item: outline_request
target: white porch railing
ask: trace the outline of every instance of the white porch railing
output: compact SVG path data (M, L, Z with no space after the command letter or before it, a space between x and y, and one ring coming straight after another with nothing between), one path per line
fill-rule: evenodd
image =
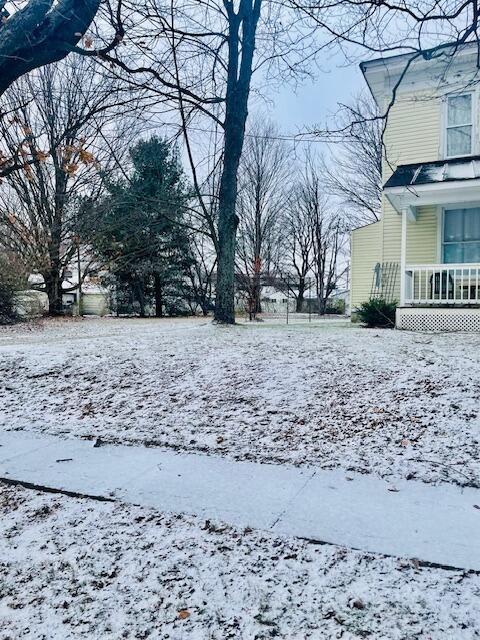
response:
M431 264L429 265L409 265L405 266L404 290L404 303L408 305L416 304L439 305L459 305L480 304L480 264Z

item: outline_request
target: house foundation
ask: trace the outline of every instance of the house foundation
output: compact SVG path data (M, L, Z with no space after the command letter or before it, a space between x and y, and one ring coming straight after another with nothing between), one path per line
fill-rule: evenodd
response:
M396 311L396 328L402 330L419 331L442 332L480 332L480 307L471 308L427 307L399 307Z

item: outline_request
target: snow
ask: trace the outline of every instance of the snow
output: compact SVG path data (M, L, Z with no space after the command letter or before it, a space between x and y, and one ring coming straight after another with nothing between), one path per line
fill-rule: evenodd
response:
M463 180L477 178L476 165L475 161L468 160L464 162L449 162L439 165L424 165L423 168L422 175L424 172L429 182L442 182L446 180Z
M117 503L100 503L0 485L0 575L2 595L0 602L0 638L36 640L116 639L209 640L282 638L286 640L355 639L368 637L377 640L472 640L480 635L479 599L480 576L463 572L421 568L415 563L371 555L334 546L320 546L272 534L230 527L217 522L160 513L154 510Z
M168 512L175 512L223 521L230 525L270 530L282 534L342 545L357 549L419 560L446 566L480 571L480 490L446 485L434 486L411 480L400 481L393 486L378 478L336 470L324 471L290 466L231 461L217 456L197 454L183 454L153 448L104 445L94 448L91 443L48 436L34 437L19 433L2 433L0 437L0 476L32 485L64 490L78 494L119 500Z
M469 561L477 555L478 536L461 529L464 510L471 528L480 512L472 503L480 485L480 426L477 406L480 388L479 335L431 335L359 329L340 322L308 322L303 317L286 326L274 321L223 329L203 320L138 321L107 319L29 323L0 330L0 458L32 478L43 465L42 482L62 479L78 490L88 486L118 498L109 503L50 494L0 484L0 640L152 639L171 640L285 639L470 640L480 637L480 574L420 566L418 562L332 545L311 544L294 536L309 535L353 546L358 533L405 545L416 539L437 554L440 542L454 536L457 549L447 544L443 551L451 556L463 545ZM255 531L231 515L239 505L246 510L252 502L264 519ZM252 473L232 477L235 461L249 471L261 463L272 471L261 476L264 494L252 484ZM56 444L32 451L31 438L55 438ZM122 450L122 472L101 456ZM331 535L318 527L336 519L345 518ZM435 545L421 533L426 522L436 529ZM223 478L207 474L203 466L218 465ZM445 520L426 518L434 506ZM268 478L274 478L276 492L269 495ZM82 451L88 451L89 465L82 467ZM129 490L140 505L127 503ZM426 504L425 495L441 497Z
M106 442L166 447L179 451L202 452L237 459L375 474L393 483L406 478L480 487L480 428L478 400L480 389L479 334L432 335L362 329L338 322L305 322L287 326L272 322L223 328L204 320L151 321L100 319L26 325L0 332L0 428L56 435L71 438L100 438Z

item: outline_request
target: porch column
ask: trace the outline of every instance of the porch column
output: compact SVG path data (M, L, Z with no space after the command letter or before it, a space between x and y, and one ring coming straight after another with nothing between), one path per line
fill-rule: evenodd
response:
M401 215L401 242L400 265L400 305L401 307L405 306L405 298L406 276L406 250L407 228L407 215L408 213L407 208L402 208Z

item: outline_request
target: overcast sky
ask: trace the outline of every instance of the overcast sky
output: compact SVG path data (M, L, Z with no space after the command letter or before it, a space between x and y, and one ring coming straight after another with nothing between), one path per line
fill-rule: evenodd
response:
M336 113L338 102L348 102L352 96L365 88L365 83L359 67L355 62L346 66L332 62L331 71L321 71L316 81L300 85L295 89L290 86L285 86L279 93L271 95L276 105L268 105L264 108L285 133L296 133L307 127L317 125L324 126L327 119Z

